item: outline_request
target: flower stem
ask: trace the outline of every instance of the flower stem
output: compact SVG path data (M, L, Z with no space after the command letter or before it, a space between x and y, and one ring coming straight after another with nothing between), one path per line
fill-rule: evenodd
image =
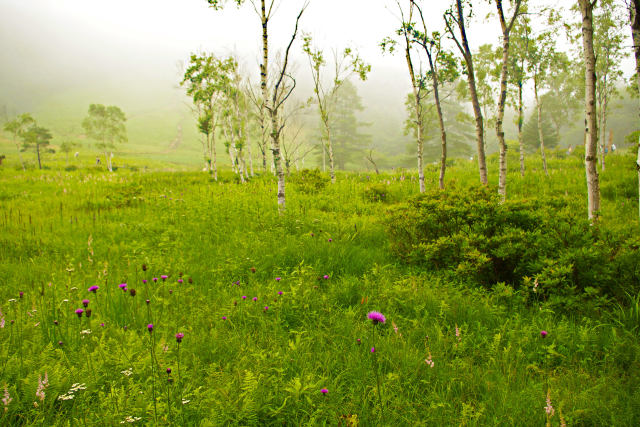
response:
M381 384L379 374L377 355L376 351L373 352L374 365L374 369L376 378L378 399L381 412L381 416L384 423L384 412L382 400L381 395ZM375 335L376 324L373 327L373 334L372 345L375 350L375 339L376 333Z

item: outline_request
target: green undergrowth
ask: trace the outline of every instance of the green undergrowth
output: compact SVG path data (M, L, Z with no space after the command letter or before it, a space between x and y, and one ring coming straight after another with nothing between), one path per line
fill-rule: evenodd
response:
M125 423L172 425L545 425L637 425L640 418L640 328L635 242L637 203L629 189L636 170L627 167L632 156L612 156L602 177L603 205L601 222L595 227L585 221L584 172L578 159L549 155L550 179L534 169L535 159L529 160L527 177L520 179L519 168L509 175L508 202L500 204L493 187L478 189L475 164L456 161L447 173L447 189L418 196L415 174L339 174L333 185L326 174L310 171L288 177L286 213L278 215L275 178L265 173L242 185L227 171L216 182L203 173L121 169L111 174L90 168L17 171L13 168L0 170L0 395L6 392L0 413L1 425L111 425ZM384 313L387 322L374 326L366 316L372 309ZM436 170L428 170L428 187L437 186Z

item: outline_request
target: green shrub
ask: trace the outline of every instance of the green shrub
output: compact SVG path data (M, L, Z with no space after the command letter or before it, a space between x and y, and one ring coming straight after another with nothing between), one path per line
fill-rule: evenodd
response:
M428 192L390 209L385 223L393 253L407 262L429 269L449 271L462 281L472 285L491 287L498 282L517 288L534 286L528 278L535 277L539 284L536 295L554 306L577 308L587 300L596 308L604 304L607 298L622 296L626 290L637 291L640 287L640 256L637 250L640 243L629 231L607 229L591 225L568 197L546 197L538 199L501 202L492 189L482 187Z
M365 189L364 192L365 199L371 202L383 202L387 201L388 197L388 187L381 183L376 183L368 185Z
M314 194L323 190L330 181L328 176L317 169L309 170L311 169L304 169L299 172L291 175L290 182L293 183L297 190L305 194Z

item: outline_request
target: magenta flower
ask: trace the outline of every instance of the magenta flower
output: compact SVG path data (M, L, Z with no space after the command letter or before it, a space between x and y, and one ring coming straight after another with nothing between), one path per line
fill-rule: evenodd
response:
M100 323L100 326L103 327L105 326L105 323Z
M541 337L544 338L547 336L548 332L546 330L542 330L540 333Z
M247 298L248 297L243 295L242 298L243 300Z
M222 316L221 318L222 320L226 320L228 318L226 316Z
M89 305L90 301L91 300L85 299L81 301L83 302L82 303L85 308Z
M181 343L183 338L184 338L184 333L178 332L175 336L177 342L180 343Z
M95 285L88 287L88 292L91 292L96 293L99 288L99 286Z
M323 388L319 391L323 394L326 395L328 393L328 389L324 388Z
M326 280L329 279L329 275L325 275L322 277Z
M155 282L159 281L158 280L157 276L156 278L155 276L152 280Z
M253 297L253 300L254 302L257 301L258 298L257 297Z
M282 291L278 291L278 295L282 295L284 293Z
M183 283L183 278L182 280L181 278L176 281L181 284Z
M357 338L356 341L359 346L361 343L361 339L359 338Z
M266 306L264 307L264 311L266 311L270 308L267 306Z
M147 328L150 334L151 333L152 333L154 326L153 324L149 324L148 323Z
M240 286L240 280L238 280L233 283L238 286L239 284Z
M164 281L169 277L166 275L161 275L161 279Z
M385 316L381 313L376 311L372 311L367 314L368 318L372 320L373 324L375 325L379 323L383 323L384 324L386 320Z
M332 239L330 238L329 237L328 242L332 242Z
M125 293L127 290L127 284L125 283L123 283L119 285L120 290L121 288Z
M281 277L276 277L275 280L277 281L281 281Z
M79 308L75 310L75 312L78 316L80 318L84 312L85 311L81 308Z
M166 373L169 375L171 374L172 370L170 367L166 369Z
M372 347L371 349L371 353L375 353L375 347Z
M145 280L144 278L142 281L143 284L146 284L147 282L146 278Z

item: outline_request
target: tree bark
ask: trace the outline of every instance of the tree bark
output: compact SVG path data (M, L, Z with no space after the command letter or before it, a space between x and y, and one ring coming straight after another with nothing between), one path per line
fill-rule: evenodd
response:
M466 30L464 23L464 14L461 0L456 0L457 17L456 21L458 25L461 36L461 43L454 39L464 58L467 71L467 75L470 92L471 101L475 117L476 127L478 161L480 180L483 185L488 185L488 181L484 141L484 129L482 112L478 98L472 56L467 39ZM454 33L447 20L446 24L453 37Z
M269 98L267 83L268 63L268 20L269 18L266 13L266 4L265 0L261 0L261 12L262 34L263 56L263 61L260 66L261 80L261 88L263 101L260 110L261 132L262 144L263 169L265 173L267 170L267 158L266 154L267 140L266 117L266 111L268 106Z
M543 167L545 174L548 178L549 175L547 167L546 156L544 142L543 130L542 121L542 106L538 94L537 76L534 75L534 92L536 104L538 124L538 131L540 143L541 157L542 157Z
M42 169L41 163L40 148L39 144L37 142L36 145L37 157L39 168L40 169Z
M604 171L606 164L606 128L608 100L607 93L607 83L605 78L603 83L604 85L603 94L603 98L602 102L600 106L601 109L600 114L601 138L600 136L601 166L601 170Z
M502 5L502 0L496 0L496 5L503 36L503 47L502 62L500 84L500 92L498 104L498 113L496 119L496 133L498 140L500 149L499 160L499 186L498 191L501 196L503 201L506 199L506 185L507 159L506 155L507 149L503 127L503 122L507 91L507 82L510 34L512 28L519 11L521 0L516 0L513 16L508 24L505 20Z
M419 189L420 193L426 192L423 159L423 149L424 145L423 136L424 131L422 117L422 109L420 89L416 80L410 51L411 47L407 30L404 31L405 43L405 56L412 85L413 96L414 96L417 132L417 157L419 180ZM413 5L411 5L409 19L409 23L412 19Z
M598 137L597 124L596 101L596 89L595 58L593 46L593 8L596 1L586 0L578 0L582 18L583 55L585 64L585 133L586 137L585 148L585 163L588 197L588 216L590 220L597 221L598 213L600 209L600 199L599 178L597 170L597 141Z
M526 176L525 175L524 151L523 128L523 123L524 119L523 114L523 85L521 80L518 85L518 120L517 124L518 128L518 137L520 161L520 172L522 177Z
M632 0L629 8L630 16L630 22L636 66L636 76L639 93L640 91L640 0ZM636 166L638 171L639 197L639 215L640 213L640 138L639 136L638 145L638 150Z

